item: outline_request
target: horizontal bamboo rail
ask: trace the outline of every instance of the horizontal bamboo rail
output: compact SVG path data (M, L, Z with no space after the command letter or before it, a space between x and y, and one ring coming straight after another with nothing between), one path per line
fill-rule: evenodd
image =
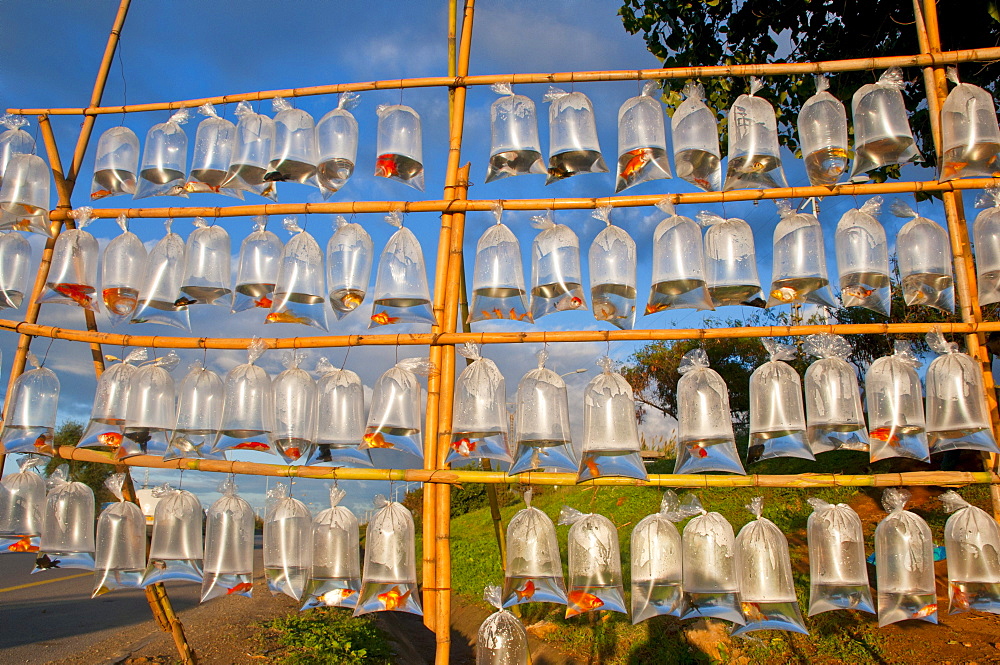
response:
M595 209L602 204L617 208L653 206L666 197L676 205L687 205L835 196L842 195L865 196L880 194L903 194L917 192L946 192L964 190L981 190L1000 185L1000 178L971 178L946 182L926 181L900 181L875 183L737 190L722 192L687 192L683 193L583 198L499 199L505 210L556 210ZM443 199L419 201L354 201L250 205L221 207L115 208L94 208L92 218L114 219L123 214L130 218L162 219L203 217L208 218L247 217L261 215L386 213L397 210L407 213L430 212L454 213L492 210L498 199L484 200L464 200ZM54 209L50 214L53 221L68 220L68 212Z
M859 334L922 334L938 328L945 334L985 333L1000 330L1000 322L840 324L714 328L583 331L563 331L416 333L263 338L269 348L278 349L336 348L351 346L405 346L456 345L471 341L483 344L642 341L804 336L823 333L844 335ZM0 319L0 330L8 330L31 336L116 346L187 349L245 349L252 340L248 338L144 336L69 329Z
M372 480L402 482L419 482L451 485L473 482L495 484L569 486L577 485L575 474L566 473L527 472L515 476L499 471L465 470L336 468L312 466L293 466L221 460L181 459L166 461L154 456L135 456L122 461L112 459L112 453L61 445L56 452L64 459L162 469L171 469L279 477L342 480ZM815 474L761 475L740 476L651 474L647 481L618 477L604 477L582 482L579 486L646 486L690 488L729 487L819 488L826 487L959 486L974 484L1000 484L1000 476L986 472L930 471L861 475Z
M38 108L8 109L9 113L20 115L93 115L156 111L198 107L205 103L221 104L272 99L276 97L288 98L390 89L492 85L496 83L526 84L537 83L577 83L588 82L788 75L800 75L885 69L895 66L908 67L942 66L967 62L1000 60L1000 48L992 47L929 54L859 58L809 63L777 63L686 67L658 69L477 75L473 76L442 76L336 84L243 93L177 101L83 108Z

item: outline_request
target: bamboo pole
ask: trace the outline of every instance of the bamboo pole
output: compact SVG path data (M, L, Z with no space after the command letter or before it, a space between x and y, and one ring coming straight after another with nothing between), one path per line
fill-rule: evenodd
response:
M6 111L18 115L93 115L172 110L183 108L195 108L209 102L215 105L272 99L279 96L287 98L392 89L491 85L495 83L527 84L536 83L564 83L730 77L801 75L885 69L892 67L917 67L956 64L964 62L993 61L1000 59L1000 46L929 54L858 58L807 63L783 63L701 66L637 70L619 70L541 73L497 74L470 76L441 76L334 84L277 90L247 92L194 99L126 105L82 108L11 108Z

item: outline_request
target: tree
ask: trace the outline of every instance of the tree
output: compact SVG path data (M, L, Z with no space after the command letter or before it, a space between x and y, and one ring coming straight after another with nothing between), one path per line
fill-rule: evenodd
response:
M94 492L98 505L107 501L117 500L104 486L105 480L115 472L115 466L108 464L65 459L53 456L45 467L45 474L49 475L61 466L66 466L69 480L83 483L90 487ZM55 433L54 440L54 445L58 450L58 446L75 446L80 440L83 434L84 428L81 423L74 421L66 421L59 426Z

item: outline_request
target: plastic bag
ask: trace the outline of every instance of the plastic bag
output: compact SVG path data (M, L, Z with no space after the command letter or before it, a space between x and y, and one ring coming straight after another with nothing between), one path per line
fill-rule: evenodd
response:
M579 465L572 445L567 388L561 376L544 366L549 354L543 349L537 353L538 367L525 374L519 382L517 390L514 429L517 447L514 462L508 473L514 474L530 471L548 470L566 472L577 472Z
M152 494L158 500L155 506L149 560L141 582L142 586L169 581L186 581L201 584L203 580L203 562L204 548L202 530L204 514L200 500L193 494L185 490L175 489L166 484L153 489Z
M285 594L297 600L301 599L312 567L312 517L307 507L300 501L289 496L288 488L280 482L267 492L267 507L263 528L263 553L265 577L272 595Z
M674 523L690 516L679 510L678 496L671 490L666 490L661 501L660 510L642 519L634 528L631 535L631 609L633 624L661 615L682 616L684 609L682 585L682 545L681 536Z
M262 114L254 112L249 102L241 101L237 106L235 113L238 119L232 160L222 187L251 192L277 201L275 184L264 180L270 161L272 144L275 136L275 125L273 120Z
M125 194L134 194L136 190L140 151L139 139L132 130L123 125L106 130L98 139L91 193L91 200L97 200L107 197Z
M271 386L274 402L274 419L272 437L273 448L288 464L301 459L306 462L312 457L315 447L314 443L317 419L316 414L316 384L310 374L299 367L306 357L304 352L297 350L283 353L282 362L286 369L273 379Z
M900 67L893 67L883 72L877 83L863 86L854 93L852 100L852 111L854 131L855 157L851 175L851 180L865 180L867 172L885 166L924 161L916 147L909 123L902 92L906 84Z
M268 218L264 216L254 217L254 231L245 238L241 244L237 270L235 291L232 309L233 313L255 308L270 309L273 303L273 293L279 270L284 249L284 245L277 235L266 229Z
M180 291L184 274L186 250L184 240L177 234L171 231L172 219L167 219L164 225L167 233L153 248L148 255L143 286L140 290L138 304L130 323L156 323L179 328L190 331L190 316L185 296Z
M957 85L949 94L941 108L941 129L942 155L939 166L939 181L948 181L956 178L975 177L1000 177L1000 163L997 158L1000 153L1000 130L995 109L995 102L989 92L977 86L959 82L957 68L953 66L947 68L947 78Z
M544 512L531 506L531 487L523 493L526 506L512 517L507 528L507 562L503 592L503 606L507 607L528 602L546 602L567 604L567 598L560 551L554 524Z
M704 250L708 289L714 306L737 305L764 307L765 303L761 293L760 281L757 271L753 232L745 220L734 218L725 219L705 210L696 216L700 224L707 227L704 239Z
M818 498L807 499L814 509L807 521L808 555L810 570L810 593L809 616L833 610L851 609L875 614L867 572L863 529L859 515L846 504L830 504Z
M704 473L714 471L745 474L735 443L727 385L721 376L710 368L707 353L702 349L695 349L686 353L679 365L680 378L677 387L678 451L674 470L674 474Z
M361 588L359 556L359 529L357 517L345 506L338 505L347 493L335 486L330 489L330 507L317 514L312 525L312 563L309 581L306 588L303 610L315 607L335 607L354 608Z
M480 355L480 345L473 342L468 342L456 351L470 362L456 379L451 441L445 464L456 464L478 459L493 459L508 463L512 462L507 443L507 424L506 395L504 378L494 362Z
M177 196L187 198L185 187L187 170L186 166L188 139L181 125L188 121L191 109L183 108L172 113L167 122L157 124L150 128L145 139L138 182L133 198L138 199L155 196Z
M422 154L422 136L421 119L418 113L410 107L402 105L383 105L377 106L376 113L378 117L377 157L374 175L402 182L420 191L424 191L424 170Z
M978 450L987 453L1000 453L992 431L992 425L987 404L981 364L969 355L959 352L956 344L947 342L938 328L926 335L927 345L939 356L930 363L925 375L927 435L931 453L935 453L958 449Z
M207 221L197 216L193 221L195 229L188 238L185 249L185 265L180 290L186 297L179 301L185 305L205 304L221 306L231 309L233 302L231 284L230 257L230 237L223 227L215 225L208 225Z
M423 443L421 429L423 418L420 386L416 374L427 375L434 370L433 364L426 358L408 358L400 361L380 376L373 387L371 404L365 431L359 449L394 449L423 460Z
M543 174L547 172L541 156L535 103L526 96L514 94L511 83L494 83L492 87L493 92L502 96L491 105L490 111L492 143L488 171L485 179L486 183L506 177L532 173Z
M838 99L828 92L829 80L825 74L815 75L816 93L801 106L797 121L798 136L807 176L813 186L835 185L848 168L848 130L845 106Z
M371 273L373 258L373 243L371 237L359 223L348 223L343 216L335 216L335 230L326 247L327 287L330 303L337 320L341 319L361 305L367 292Z
M48 166L42 158L32 154L15 154L10 157L5 170L3 181L0 187L0 229L35 233L51 237L53 233L49 219L51 174Z
M750 94L740 95L733 104L728 115L729 142L728 161L724 191L739 189L756 189L788 187L782 167L774 108L765 100L754 95L763 87L763 81L756 77L750 77Z
M302 184L317 184L312 179L316 174L317 148L314 118L304 110L293 108L289 102L281 97L275 97L272 101L272 108L276 114L274 118L275 136L272 146L268 172L263 176L266 181L296 182Z
M43 513L46 501L46 493L45 482L40 474L32 471L36 467L45 465L48 458L35 455L25 455L18 460L19 472L9 473L0 480L0 554L12 552L38 552L41 534L43 529Z
M60 465L51 474L48 480L50 489L45 501L39 553L32 573L56 569L75 568L94 571L95 557L95 499L93 491L84 482L68 482L66 472L68 465Z
M973 225L973 239L975 250L975 261L977 274L978 298L980 305L992 304L1000 301L1000 188L991 188L986 190L976 203L976 207L987 208L978 214ZM0 249L0 262L3 261L3 249ZM4 244L4 237L0 237L0 244Z
M741 529L736 539L736 564L739 575L741 607L747 623L733 631L733 636L759 630L774 629L807 634L796 595L787 540L779 528L771 521L761 516L763 497L754 497L746 508L757 517Z
M383 495L375 495L374 504L377 509L366 529L364 567L361 590L354 612L354 617L376 611L400 611L423 615L417 583L415 556L415 529L411 512L400 503L387 501Z
M328 330L325 300L326 291L324 282L323 253L317 241L299 225L296 217L286 217L283 221L284 229L294 235L283 248L277 275L270 312L265 318L265 323L292 323L311 326L324 331Z
M805 440L806 423L803 404L801 380L797 372L784 361L794 359L795 355L794 347L776 342L771 338L761 338L761 342L769 356L769 360L755 369L750 378L749 392L750 410L750 438L747 459L748 464L778 457L794 457L812 460L816 459Z
M146 565L146 520L138 504L124 500L123 487L126 473L116 473L107 478L105 485L119 501L105 507L99 517L97 525L94 583L92 599L119 588L136 588L140 586Z
M170 351L166 356L146 363L132 372L128 392L128 401L125 424L117 457L122 458L141 454L161 456L166 452L169 434L176 423L175 396L175 386L170 371L180 362L176 352Z
M222 186L227 178L237 134L236 127L231 121L219 117L212 103L206 103L199 108L198 112L207 118L198 124L190 172L184 190L190 193L217 193L243 200L242 190Z
M948 491L939 496L946 512L952 513L945 525L944 536L948 569L949 595L949 614L973 611L1000 613L1000 535L1000 529L991 515L965 501L954 491Z
M34 138L24 129L29 123L26 117L6 113L0 116L0 126L6 127L6 131L0 132L0 184L2 184L3 177L8 163L14 154L33 154L36 149Z
M589 268L594 316L599 321L606 321L620 329L632 329L634 325L636 296L636 243L625 230L611 224L610 217L611 206L599 206L592 216L606 223L605 227L595 238L589 250Z
M741 625L746 623L740 608L739 583L736 567L736 545L732 526L721 514L704 510L697 496L688 493L682 501L681 510L696 515L686 525L682 534L683 589L685 594L685 612L681 619L707 617L725 620Z
M97 303L94 297L96 292L99 249L97 241L88 231L83 230L91 221L92 209L88 207L74 209L70 214L77 222L77 228L68 229L59 234L56 240L52 255L51 264L46 281L46 289L39 300L40 303L50 303L74 305L93 311L97 311Z
M215 445L215 450L245 450L267 452L271 450L270 440L273 429L274 405L270 378L266 370L254 364L267 349L267 343L255 337L247 347L248 361L231 369L225 379L222 423L219 438Z
M502 608L502 589L497 586L487 586L484 590L484 600L498 610L485 619L479 629L476 642L476 665L528 665L528 639L527 634L520 620L509 611Z
M369 328L398 323L428 323L435 326L437 322L432 309L430 292L422 248L413 232L402 226L403 218L400 212L394 211L385 217L385 221L398 229L387 242L380 257L376 277L373 306Z
M98 380L90 419L77 446L81 448L94 448L119 455L121 446L126 422L131 381L136 369L136 365L146 360L148 356L146 349L134 349L124 358L106 355L105 361L119 361L106 368Z
M691 308L698 310L715 309L706 286L706 270L701 229L697 222L677 214L669 197L657 201L657 207L669 216L658 224L653 234L653 266L652 285L644 315L649 315L670 309Z
M773 235L772 268L772 280L766 307L797 303L809 303L832 308L836 306L829 287L822 228L815 214L796 212L787 201L778 201L777 206L780 218Z
M127 217L123 214L118 217L117 222L123 232L111 240L105 248L102 259L101 293L104 307L113 325L116 326L131 318L137 307L140 289L143 285L148 255L144 245L137 235L129 231Z
M682 91L686 98L676 109L671 119L672 139L674 150L674 159L677 176L706 191L719 191L721 187L721 152L718 135L718 127L715 115L704 102L705 94L703 86L695 82L688 82Z
M28 275L32 268L30 244L19 232L0 233L0 309L17 308L21 306L24 296L28 288Z
M853 351L850 345L842 336L827 334L807 336L804 346L805 353L820 358L808 367L805 373L805 395L807 439L813 454L836 450L869 451L868 433L865 424L856 369L846 361Z
M327 464L337 467L372 467L369 451L357 449L365 431L364 390L359 376L350 370L334 368L325 358L321 358L315 369L320 378L317 384L317 422L315 440L317 452L309 464Z
M907 305L923 305L935 308L947 313L954 313L954 301L952 259L950 241L947 231L935 222L927 218L921 217L911 208L897 198L889 208L896 217L911 218L898 232L896 240L896 251L903 295Z
M532 245L532 281L530 313L533 320L557 311L587 310L582 287L582 275L578 237L568 226L554 223L551 210L542 215L532 217L532 225L542 231L534 237Z
M843 307L863 307L887 317L890 311L890 285L888 249L885 229L877 219L882 203L882 196L874 196L859 208L848 210L839 220L835 234L835 247Z
M568 534L569 588L566 615L566 619L587 612L597 610L629 613L625 607L617 527L607 518L597 514L586 514L564 505L559 516L559 525L572 525Z
M61 383L55 373L42 365L34 354L29 352L26 361L32 368L16 378L11 389L0 437L4 453L31 453L51 456L54 451L54 432Z
M641 94L626 101L620 108L618 114L618 160L617 164L616 193L642 182L672 177L667 156L663 107L655 96L661 89L661 81L648 80L642 85Z
M224 495L208 509L205 528L204 580L202 586L201 603L219 596L239 595L251 598L253 589L254 511L251 505L237 494L238 488L231 477L220 484L218 491Z
M345 92L340 95L337 107L324 115L316 125L317 151L317 180L325 199L345 185L354 172L357 159L358 140L358 122L350 111L356 106L360 98L355 92Z
M882 505L889 514L878 523L875 532L875 548L878 598L878 615L880 627L908 619L917 619L937 624L937 606L932 535L926 522L914 513L904 510L911 493L903 489L889 488L882 495Z
M530 320L527 308L527 301L520 246L517 238L506 225L501 223L503 208L499 203L492 205L496 224L488 228L479 239L477 243L472 283L472 299L469 309L468 323L484 320L508 318L512 320Z
M584 425L583 453L578 472L577 482L608 476L620 476L644 480L648 477L640 454L640 445L633 392L631 387L621 374L612 371L613 361L605 355L596 363L604 370L589 383L585 390L583 403Z
M865 390L869 423L870 458L872 462L891 457L903 457L929 462L928 442L925 427L924 403L920 379L915 369L922 364L910 347L909 341L896 340L894 354L875 360L867 371L865 379Z
M589 98L581 92L569 93L551 86L544 96L543 101L551 104L549 111L549 132L550 136L547 184L583 173L607 173L608 168L601 154L596 128L593 106Z
M225 457L214 450L215 443L219 435L223 417L224 389L222 380L215 372L204 367L201 361L194 361L177 389L177 399L176 422L163 460L186 458L222 459Z

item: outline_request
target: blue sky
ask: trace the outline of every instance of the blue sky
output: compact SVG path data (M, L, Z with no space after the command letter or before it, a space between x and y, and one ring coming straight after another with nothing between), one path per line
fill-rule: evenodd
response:
M161 101L311 85L446 74L446 2L267 3L258 1L207 3L185 0L168 3L134 2L102 102L106 105ZM660 63L645 50L642 38L624 33L614 0L554 0L544 3L509 0L482 0L477 8L470 70L472 74L654 68ZM5 2L0 37L0 105L7 107L85 106L118 3L107 0L83 2ZM413 89L402 92L402 102L415 108L423 119L426 188L422 193L396 182L373 177L377 105L400 102L400 91L364 92L354 113L360 124L360 147L356 174L332 200L440 199L447 154L447 90ZM544 187L544 176L523 176L483 184L489 152L489 106L497 97L484 85L469 89L462 162L472 162L470 198L600 197L614 193L614 174L582 175ZM78 344L56 340L46 362L63 380L59 419L87 419L96 382ZM260 313L224 314L220 307L192 307L192 334L230 337L314 335L313 330L297 326L262 325ZM596 371L595 360L605 353L625 361L637 346L578 343L550 347L549 366L563 373L584 367L591 371L567 377L574 405ZM603 156L612 168L616 154L616 121L619 105L640 91L637 82L576 84L594 103ZM770 277L770 238L778 219L773 203L681 207L678 212L693 217L701 208L746 219L755 230L760 278L766 287ZM640 299L650 281L651 232L664 215L653 208L618 210L611 218L638 240ZM505 345L486 348L483 354L497 360L506 378L508 399L512 401L519 377L534 366L538 345ZM564 312L541 319L536 326L512 322L474 323L473 330L607 329L589 314ZM346 365L359 373L369 390L376 377L395 363L396 351L384 348L354 348ZM432 281L439 224L437 214L410 214L404 222L420 239ZM161 197L134 202L122 196L97 202L106 207L240 204L234 198L194 194L189 200ZM87 205L97 136L123 121L121 115L100 115L73 199L74 206ZM566 211L555 216L579 235L583 257L602 225L586 211ZM637 328L699 327L705 317L690 309L639 318ZM55 115L52 120L64 165L69 164L81 117ZM831 275L836 275L831 236L837 220L854 199L824 202L820 216L827 233L827 262ZM39 323L77 328L84 326L82 309L52 305L43 307ZM520 239L526 272L530 265L531 213L511 212L504 219ZM538 107L543 153L548 141L546 84L517 86L514 91L531 97ZM471 213L466 228L467 269L471 271L476 240L493 220L491 213ZM627 193L648 194L693 191L683 180L659 180L633 187ZM349 486L347 503L360 511L385 484L356 483ZM279 187L280 202L320 201L317 189L283 182ZM378 215L358 215L379 251L393 231ZM336 95L297 98L291 102L318 118L337 104ZM163 111L128 115L124 121L142 140L148 128L170 116ZM245 360L244 351L211 351L205 359L220 374ZM183 483L211 502L218 475L187 473ZM369 303L331 328L333 335L366 330ZM136 220L131 227L150 246L164 233L161 220ZM333 227L330 215L312 215L306 227L324 247ZM248 217L225 220L235 253L252 226ZM296 489L318 508L326 501L322 482L301 481ZM16 343L15 334L0 333L4 385ZM304 367L311 369L323 354L338 366L344 360L345 349L310 350ZM98 220L89 229L104 244L119 232L113 220ZM264 486L261 479L239 478L240 485L259 508ZM180 334L174 329L145 324L114 330L137 334ZM802 166L785 155L790 186L807 184ZM280 352L268 352L260 363L274 374L281 370ZM173 375L179 383L188 364L204 354L181 351L182 363ZM886 214L881 218L891 239L903 222ZM768 99L780 90L781 77L772 77L761 95ZM920 213L942 222L939 205L921 204ZM714 316L742 318L749 314L741 308L726 308ZM426 326L410 325L377 331L389 333L426 331ZM152 472L150 482L177 481L177 473ZM41 28L58 48L38 48L37 34ZM173 230L186 237L193 228L189 220L177 220ZM427 354L426 347L403 347L399 358ZM904 177L930 177L928 171L906 166ZM191 147L200 115L185 125ZM287 240L279 219L272 218L270 228ZM232 120L235 105L217 109ZM33 349L42 354L49 342L40 339ZM652 436L662 424L654 420L646 426ZM31 239L37 261L43 242ZM259 111L271 114L270 102L261 102ZM0 314L18 319L24 310ZM108 330L106 317L98 315L99 325ZM250 194L246 203L263 202Z

